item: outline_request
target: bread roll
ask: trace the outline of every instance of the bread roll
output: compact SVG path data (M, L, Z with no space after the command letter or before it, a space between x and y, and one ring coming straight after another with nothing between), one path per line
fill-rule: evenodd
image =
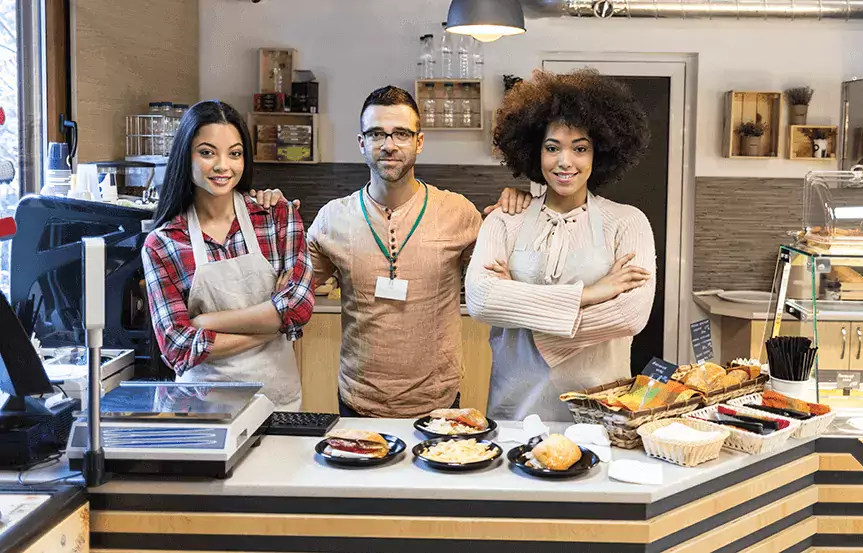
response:
M438 409L433 411L428 415L432 418L438 418L455 421L461 423L479 430L484 430L488 428L488 421L477 409L471 408L465 408L461 409Z
M560 434L552 434L532 449L533 459L543 467L552 470L556 470L560 471L569 469L572 465L579 461L582 455L580 448L571 440Z

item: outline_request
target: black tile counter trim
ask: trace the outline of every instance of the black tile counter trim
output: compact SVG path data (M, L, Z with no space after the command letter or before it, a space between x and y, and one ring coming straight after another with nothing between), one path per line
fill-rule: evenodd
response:
M818 534L812 538L812 546L821 547L852 547L861 548L863 545L863 535L857 534Z
M842 485L863 485L863 472L841 471L819 471L816 475L816 484Z
M863 516L863 504L859 503L817 503L815 510L815 515L834 516Z
M49 499L0 536L0 551L5 552L23 551L29 544L37 539L87 502L86 490L82 487L74 486L61 486L48 488L32 487L20 487L0 488L0 493L9 494L35 495L44 494L51 495Z
M811 454L815 452L815 441L800 446L705 483L695 488L683 491L653 503L646 505L647 517L649 519L690 503L696 499L707 496L730 487L739 483L780 467Z
M369 538L339 538L223 535L217 536L200 535L114 534L92 533L91 538L91 549L131 549L136 551L155 550L201 550L275 553L301 551L311 553L399 553L411 552L432 553L527 553L532 550L544 553L646 553L644 544L587 543L475 540L389 539Z
M99 494L95 489L91 494L91 505L94 510L181 512L248 513L335 515L409 516L484 518L560 519L583 520L646 520L644 504L618 504L549 502L433 500L346 498L266 497L220 496L218 502L214 502L211 496L191 495Z

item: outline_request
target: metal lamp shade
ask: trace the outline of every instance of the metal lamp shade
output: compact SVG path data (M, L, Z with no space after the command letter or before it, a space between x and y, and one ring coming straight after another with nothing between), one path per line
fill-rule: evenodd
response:
M496 40L502 36L510 36L525 33L524 14L519 0L452 0L448 13L446 30L452 33L470 35L483 42L488 42Z

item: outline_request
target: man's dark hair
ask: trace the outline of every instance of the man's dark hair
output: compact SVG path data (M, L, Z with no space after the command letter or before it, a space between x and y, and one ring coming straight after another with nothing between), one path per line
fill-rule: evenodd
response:
M373 106L387 106L406 105L410 107L416 116L417 130L420 130L420 114L417 104L411 94L405 90L394 86L386 86L373 91L366 99L363 105L360 115L360 122L362 126L362 117L368 107Z

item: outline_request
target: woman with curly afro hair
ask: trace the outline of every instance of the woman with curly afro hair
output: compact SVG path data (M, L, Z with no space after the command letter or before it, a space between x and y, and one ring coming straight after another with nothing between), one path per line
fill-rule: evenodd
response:
M545 420L565 421L572 419L559 395L630 377L630 349L633 337L646 326L654 299L656 262L653 232L645 215L635 207L615 203L592 193L613 184L641 159L650 141L646 115L624 85L591 69L565 74L535 72L531 80L520 82L505 96L494 131L494 141L511 170L547 187L522 213L506 215L498 208L482 224L466 279L467 304L470 315L493 326L490 339L493 357L488 413L489 417L513 420L535 413Z

